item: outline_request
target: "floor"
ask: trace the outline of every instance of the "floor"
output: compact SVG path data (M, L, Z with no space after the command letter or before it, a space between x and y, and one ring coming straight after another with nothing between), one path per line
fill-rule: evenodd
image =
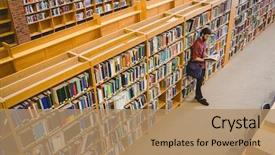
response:
M246 46L245 50L235 55L229 63L224 69L219 71L207 81L203 88L204 97L207 98L210 103L210 107L204 107L193 101L193 94L185 101L184 105L164 117L141 138L126 150L123 155L159 154L176 154L190 154L181 148L173 149L152 147L151 138L157 138L167 140L172 138L186 138L186 130L190 129L195 131L188 133L194 133L198 136L201 135L202 137L208 134L210 135L214 133L204 133L208 129L202 130L204 124L209 122L202 121L198 115L204 111L200 111L192 110L198 112L195 114L185 109L208 109L210 113L219 111L212 111L216 108L227 109L259 109L264 102L269 102L275 97L275 24L272 24L251 43ZM199 152L191 153L196 155L203 154L224 154L222 153L217 153L207 152L207 149L201 150L198 151L204 151L203 153ZM231 155L234 154L239 154L238 150L231 149L224 152ZM183 125L193 126L195 127L184 128ZM235 115L242 114L242 111ZM215 132L216 136L219 134ZM172 149L175 152L171 152Z

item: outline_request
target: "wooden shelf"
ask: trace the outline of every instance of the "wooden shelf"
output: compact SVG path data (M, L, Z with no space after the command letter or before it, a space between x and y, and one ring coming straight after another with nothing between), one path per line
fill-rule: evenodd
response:
M145 36L139 33L122 30L105 37L103 37L95 41L93 41L71 51L79 55L81 53L85 58L89 59L92 65L97 64L109 59L110 58L121 53L122 52L127 50L134 46L143 42L146 40ZM109 53L108 54L108 55L105 54Z
M36 29L40 29L39 28L40 23L48 19L52 19L57 20L59 22L51 20L51 26L49 27L56 29L60 27L56 26L55 25L56 22L58 26L61 23L66 23L64 24L72 26L71 24L73 24L77 25L82 23L87 22L86 17L86 16L91 9L94 14L96 11L96 5L100 5L92 1L90 5L86 6L85 5L83 0L79 1L75 1L59 5L59 4L55 6L49 6L49 8L48 8L30 13L25 12L25 14L26 18L34 16L42 12L45 12L47 18L29 23L27 24L32 25L37 24ZM121 14L121 16L113 15L111 15L114 20L111 20L103 24L109 24L113 22L115 22L115 20L119 21L120 20L129 17L134 15L132 14L136 14L140 13L140 9L136 12L131 12L130 14L126 15ZM52 12L55 9L63 7L64 6L68 6L70 11L65 12L60 13L62 14L57 15L53 15ZM40 3L38 2L33 2L35 3L23 4L23 5L27 6L32 7L33 10L36 10L36 5L31 5L33 4ZM81 21L77 19L78 18L76 14L80 12L82 12L84 17ZM115 1L111 0L110 1L101 3L102 7L106 6L106 4L111 4ZM133 5L127 5L130 4L130 0L126 0L127 4L123 9L126 9L131 7ZM104 16L117 10L110 9L112 10L102 13ZM83 7L79 8L77 8L75 4L79 2L83 4ZM65 18L65 22L63 21L64 19L55 19L59 17L61 17ZM50 0L46 0L47 3ZM113 18L115 16L119 18ZM66 29L70 27L64 27ZM51 32L54 33L55 31ZM49 32L47 35L50 34ZM92 17L87 17L90 18ZM32 38L35 39L37 38Z
M193 10L194 6L199 5L199 2L186 2L188 3L184 3L184 4L174 8L167 11L167 13L172 14L179 14L179 13L184 11L188 12Z
M0 20L0 24L4 24L9 23L12 21L9 19L3 19L5 20Z
M7 8L9 7L0 7L0 11L5 10L9 9Z
M8 36L16 34L13 32L4 32L6 33L1 33L0 36L0 38L3 38Z
M33 37L41 34L41 32L33 32L35 33L31 33L31 37Z
M41 33L50 32L48 31L53 31L55 29L51 28L47 28L43 30L42 29Z
M71 54L64 54L50 59L42 63L16 73L1 79L0 80L1 85L0 90L1 97L6 101L4 107L10 107L16 105L16 104L25 100L55 85L60 83L74 75L83 72L89 68L88 62Z
M157 35L174 27L183 23L184 19L185 18L178 17L180 16L166 14L162 14L153 18L133 25L129 27L127 27L128 30L140 32L146 35L148 39L149 38L153 38L152 37ZM153 20L155 22L150 22ZM149 23L151 24L148 24Z

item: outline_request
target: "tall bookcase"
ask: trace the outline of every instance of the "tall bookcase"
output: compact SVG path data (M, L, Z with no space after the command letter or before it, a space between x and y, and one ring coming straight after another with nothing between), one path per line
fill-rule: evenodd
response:
M30 30L32 40L33 39L38 38L73 26L93 19L93 14L96 13L100 15L105 15L122 9L131 6L132 4L131 0L21 0L23 1L27 23Z
M243 50L243 48L261 32L271 23L274 21L274 0L239 0L239 5L238 5L236 10L237 10L235 21L235 28L232 33L233 33L232 41L231 46L231 50L230 57L231 57L238 52Z
M1 0L0 5L0 49L2 46L1 42L4 42L11 45L12 46L16 45L16 37L12 22L12 19L9 10L7 2L7 0Z
M214 34L209 41L208 46L208 55L212 55L216 52L218 54L219 58L217 62L207 62L207 73L206 77L208 78L209 77L218 70L224 67L226 49L227 38L228 34L229 24L231 5L231 0L227 0L220 4L214 4L212 5L212 9L210 27L213 31Z

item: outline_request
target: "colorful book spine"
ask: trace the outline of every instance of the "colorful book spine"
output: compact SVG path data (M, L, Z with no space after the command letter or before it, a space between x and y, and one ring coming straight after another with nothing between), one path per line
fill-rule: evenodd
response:
M113 58L103 62L99 64L94 67L95 72L94 70L96 82L97 84L104 82L104 80L114 77L115 75L128 68L138 63L142 60L144 60L145 54L145 46L146 45L142 44L136 47L125 52Z
M163 65L156 70L150 73L149 76L149 87L150 87L166 76L177 70L179 67L180 61L180 57L175 57L175 58L171 60L171 61L166 64Z
M151 56L156 53L160 50L164 48L173 43L182 37L183 31L183 30L182 26L178 26L170 30L152 38L149 42L149 56Z
M90 81L89 83L90 76L89 78L89 73L85 72L84 73L79 75L76 77L71 79L71 80L64 82L64 83L52 88L51 90L53 94L53 98L54 102L60 105L64 104L64 102L65 102L80 94L90 87Z
M174 98L177 93L176 85L172 86L170 86L172 87L168 89L166 93L166 101L170 101Z
M115 106L123 104L126 104L123 107L130 101L134 98L139 96L140 94L141 96L141 93L145 92L147 88L147 82L146 78L143 79L135 83L129 87L124 91L121 92L115 96L114 95L113 101L114 99L114 104Z
M138 109L143 109L145 104L146 104L147 100L146 97L147 96L143 94L143 95L140 96L136 99L127 105L126 104L125 109L137 110Z
M149 72L150 72L156 68L166 63L172 58L174 57L183 51L183 45L182 41L179 41L161 51L149 58Z
M104 98L104 100L108 100L110 97L115 96L117 92L119 92L127 87L140 80L145 76L146 67L146 63L142 63L138 65L133 67L122 73L116 76L107 82L99 86L98 85L97 91L100 92L99 95L103 94L101 95L103 96L99 96L99 100L102 101Z
M167 88L175 84L177 83L175 82L178 82L181 77L181 73L180 70L176 70L178 71L172 73L172 74L162 81L160 83L160 87L163 88Z

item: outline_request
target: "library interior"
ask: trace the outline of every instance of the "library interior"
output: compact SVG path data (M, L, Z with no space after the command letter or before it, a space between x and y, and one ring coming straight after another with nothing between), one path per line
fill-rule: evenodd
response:
M124 152L126 148L132 144L148 129L156 123L155 113L162 110L166 112L188 108L237 107L258 108L263 101L262 97L272 91L275 98L275 64L274 60L275 20L275 0L0 0L0 109L10 109L0 113L0 155L13 154L71 154L102 154L115 155ZM211 34L205 44L204 54L210 57L212 61L205 61L205 74L202 89L210 105L204 106L198 103L194 98L197 89L197 79L188 74L188 65L193 59L193 45L202 35L201 31L206 28L211 29ZM77 109L77 112L61 111ZM97 121L102 122L100 126L95 125ZM93 112L100 112L99 117ZM275 119L269 121L274 125ZM244 94L251 90L251 94ZM275 132L270 135L275 137ZM109 110L109 114L103 113ZM13 148L7 147L13 144ZM139 111L145 109L150 111Z

